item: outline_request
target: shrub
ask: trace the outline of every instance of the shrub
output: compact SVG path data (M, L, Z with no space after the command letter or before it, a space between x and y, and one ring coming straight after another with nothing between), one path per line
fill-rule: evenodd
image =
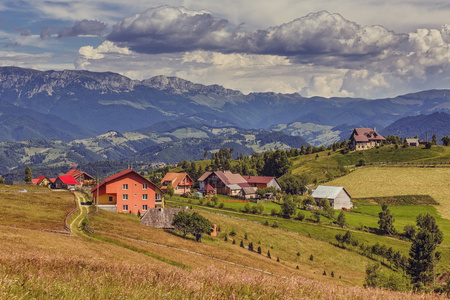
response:
M305 218L305 214L301 211L300 210L297 214L297 219L301 221L303 221Z
M222 209L223 207L224 209L224 204L222 201L218 206L218 208Z
M271 258L270 250L268 250L267 255L268 258Z
M314 260L314 257L311 253L309 260L312 261Z
M278 223L275 221L274 220L272 227L277 228L278 228Z

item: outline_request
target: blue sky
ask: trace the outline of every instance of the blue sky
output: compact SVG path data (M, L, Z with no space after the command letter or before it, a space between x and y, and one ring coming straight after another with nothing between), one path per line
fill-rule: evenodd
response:
M3 0L0 4L0 65L33 68L43 70L81 69L93 71L112 71L140 80L159 75L176 76L201 84L218 84L245 92L264 92L299 93L304 96L347 96L372 98L389 97L420 90L450 87L450 5L443 1L409 1L405 0L383 1L339 0L335 1L313 0L298 1L290 0L204 1L166 1L140 0L131 1L59 0L51 1L29 0Z

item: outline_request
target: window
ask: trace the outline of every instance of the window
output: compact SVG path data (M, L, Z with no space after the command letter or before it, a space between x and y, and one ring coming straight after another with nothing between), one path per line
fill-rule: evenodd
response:
M128 200L128 194L123 194L122 200L123 199L124 200Z
M128 184L123 184L122 190L123 189L124 190L128 190Z
M113 197L111 196L109 196L109 202L113 202Z
M148 207L147 205L143 205L142 208L143 211L147 211Z
M122 210L124 211L128 211L128 205L123 205Z
M158 193L156 193L155 196L155 202L162 202L162 194Z
M143 194L142 196L142 200L148 200L148 194Z
M145 182L143 185L142 183L142 188L143 190L147 190L148 188L148 186Z

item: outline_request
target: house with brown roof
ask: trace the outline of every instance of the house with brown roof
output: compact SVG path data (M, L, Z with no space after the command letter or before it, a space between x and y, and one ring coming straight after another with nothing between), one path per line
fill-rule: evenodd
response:
M83 185L86 185L95 183L94 177L93 176L88 174L80 169L76 168L73 168L68 172L64 175L71 176L79 183Z
M142 214L151 208L164 207L163 200L163 192L155 184L131 169L127 169L103 180L91 190L95 203L101 208L108 210L124 213Z
M193 184L193 181L187 173L167 173L161 181L161 188L165 193L169 184L173 184L172 185L174 189L174 194L176 194L180 195L185 193L190 192L191 188Z
M220 171L206 172L198 179L199 185L199 190L202 190L208 185L215 189L216 193L230 196L234 195L238 195L237 189L239 188L239 190L244 187L250 187L247 181L239 174L234 174L228 170L226 171Z
M244 178L248 183L251 187L255 187L259 189L265 189L263 188L273 187L278 190L279 188L281 191L281 187L279 183L275 177L265 176L249 176L245 175Z
M376 132L375 127L374 129L368 128L355 128L353 131L349 140L349 147L353 150L365 150L369 149L374 148L381 145L381 143L386 140L383 136Z

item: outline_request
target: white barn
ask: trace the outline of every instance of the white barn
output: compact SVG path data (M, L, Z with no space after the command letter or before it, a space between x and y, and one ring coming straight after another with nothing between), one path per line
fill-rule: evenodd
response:
M319 185L313 192L311 196L314 198L317 203L321 201L320 200L325 198L329 200L331 206L335 209L340 209L345 208L349 209L353 207L353 203L351 202L351 198L350 194L346 191L344 187L325 186Z

